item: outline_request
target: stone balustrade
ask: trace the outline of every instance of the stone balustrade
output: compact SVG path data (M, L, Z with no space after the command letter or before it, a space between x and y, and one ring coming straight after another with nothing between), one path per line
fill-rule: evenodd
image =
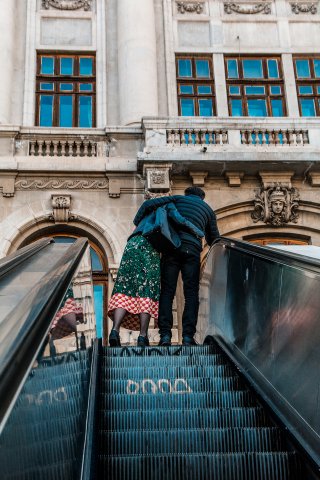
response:
M301 146L309 144L309 137L308 130L290 129L263 129L255 128L253 129L246 129L240 130L241 140L241 145L258 146L274 146L278 145L287 146Z
M224 145L228 143L228 138L227 131L219 129L193 128L182 128L180 129L171 129L167 130L167 141L168 145L177 146L207 145Z
M49 138L44 139L37 139L29 141L29 155L34 156L87 156L92 157L97 156L97 142L89 140L70 139L52 140Z

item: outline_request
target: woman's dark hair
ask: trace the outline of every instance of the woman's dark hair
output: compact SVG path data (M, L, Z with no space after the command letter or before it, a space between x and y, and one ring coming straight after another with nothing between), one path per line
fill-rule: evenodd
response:
M205 192L201 188L194 186L190 187L188 187L184 192L186 196L190 195L194 195L198 196L202 199L206 198L205 197Z

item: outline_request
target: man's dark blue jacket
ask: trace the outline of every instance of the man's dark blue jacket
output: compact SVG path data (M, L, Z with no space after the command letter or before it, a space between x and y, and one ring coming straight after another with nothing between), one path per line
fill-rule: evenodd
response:
M204 232L207 243L211 245L215 239L219 237L219 231L217 226L216 217L211 207L198 196L196 195L176 195L172 196L169 196L151 199L144 202L138 211L134 219L134 224L138 225L144 216L153 210L170 202L174 202L177 209L180 214L198 228ZM178 233L179 233L182 245L186 246L191 245L202 251L202 245L201 240L191 233L181 229Z

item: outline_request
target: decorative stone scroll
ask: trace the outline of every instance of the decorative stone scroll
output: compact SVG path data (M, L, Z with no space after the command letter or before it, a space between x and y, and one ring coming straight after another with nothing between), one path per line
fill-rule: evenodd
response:
M45 9L50 9L50 7L55 9L64 10L77 10L83 8L83 10L87 11L91 10L91 1L93 0L42 0L42 7Z
M317 13L317 4L315 3L291 3L291 9L293 13L297 14L297 15L301 13L304 14L311 14L313 15Z
M264 2L266 3L257 3L249 5L244 5L237 3L230 2L226 2L225 4L224 2L224 9L225 13L230 14L234 13L241 14L271 14L271 10L270 3Z
M52 198L52 207L53 209L52 214L49 215L49 219L57 223L67 223L68 221L72 221L76 219L76 216L72 215L70 211L71 205L71 195L57 195L53 194L51 198Z
M183 14L187 12L188 13L195 13L199 14L203 13L204 8L204 4L200 2L184 1L177 1L177 9L179 13Z
M280 227L290 222L297 223L299 215L297 211L299 207L299 194L296 188L284 186L278 182L273 185L274 186L263 187L257 192L254 201L254 210L251 215L254 223L261 221L267 224L269 224L275 227Z
M53 189L88 190L106 190L109 184L108 180L95 178L90 179L72 178L41 178L37 177L33 178L18 178L15 183L15 188L19 190L40 190Z

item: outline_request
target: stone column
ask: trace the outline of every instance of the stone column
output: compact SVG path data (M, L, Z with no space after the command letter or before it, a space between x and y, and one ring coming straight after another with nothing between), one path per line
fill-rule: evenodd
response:
M285 93L287 105L287 113L289 117L300 117L298 102L296 85L292 54L282 54L282 62L284 79L284 83Z
M140 123L143 116L158 116L157 68L155 18L153 0L141 0L137 1L129 0L117 0L118 6L118 60L119 84L120 124L127 125L134 123Z
M224 61L224 55L219 53L213 55L213 63L214 77L216 93L216 97L217 117L229 117L228 106L227 90L226 83L226 79Z
M8 124L12 123L11 118L12 90L12 86L14 82L13 74L15 46L14 42L15 24L15 15L16 1L1 1L0 30L0 59L1 77L0 100L0 124Z

